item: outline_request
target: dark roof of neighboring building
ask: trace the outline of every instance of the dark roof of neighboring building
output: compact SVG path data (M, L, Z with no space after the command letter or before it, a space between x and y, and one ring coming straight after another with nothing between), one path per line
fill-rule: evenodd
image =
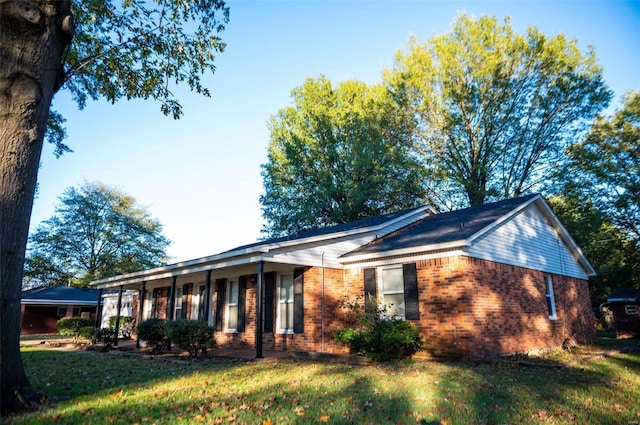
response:
M628 288L615 289L608 298L608 302L638 302L640 299L640 289Z
M22 292L22 304L41 304L48 303L53 304L66 303L80 305L97 305L99 290L95 289L71 287L72 286L56 285L58 286L44 287L27 290Z
M301 231L297 233L282 237L267 239L258 242L240 246L225 252L228 252L281 242L301 239L354 230L381 225L387 222L422 208L425 206L421 206L411 209L397 211L377 216L369 217L346 223L343 223L331 226L308 230Z
M376 240L344 255L346 257L354 255L374 253L406 248L464 240L468 238L528 201L539 195L535 194L496 202L449 212L441 213L426 217L399 230Z

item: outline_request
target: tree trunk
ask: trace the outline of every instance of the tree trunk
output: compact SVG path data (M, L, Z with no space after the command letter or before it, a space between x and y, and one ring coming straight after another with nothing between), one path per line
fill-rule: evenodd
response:
M20 306L22 277L28 232L40 158L51 100L63 80L62 54L72 38L73 26L69 1L21 0L0 0L0 286L0 411L2 415L32 409L38 406L42 396L32 389L25 374L19 347L21 310Z

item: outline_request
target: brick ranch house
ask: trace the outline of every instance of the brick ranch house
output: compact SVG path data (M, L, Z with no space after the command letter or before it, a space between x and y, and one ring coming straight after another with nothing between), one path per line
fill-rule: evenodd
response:
M347 353L348 347L333 340L333 332L345 326L345 313L338 303L341 298L371 294L392 305L393 313L410 321L421 329L427 353L434 356L451 356L468 358L528 351L558 346L570 336L582 344L594 340L595 334L587 280L594 270L541 195L532 195L445 213L437 213L429 207L420 207L243 246L215 255L96 281L91 284L102 290L115 288L139 290L138 321L153 317L173 319L184 318L206 320L217 330L215 337L219 346L252 348L260 358L264 349Z

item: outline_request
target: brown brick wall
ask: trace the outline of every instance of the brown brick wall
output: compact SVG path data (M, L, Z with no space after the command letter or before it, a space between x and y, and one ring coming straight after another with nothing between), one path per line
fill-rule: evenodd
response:
M552 275L558 320L549 320L545 292L544 276L542 272L466 257L451 257L417 262L420 320L413 321L422 331L427 353L434 356L473 357L520 352L560 346L566 337L573 337L580 343L594 341L595 335L587 281L558 275ZM343 270L324 268L324 322L322 306L323 268L309 267L304 271L304 333L282 335L276 332L277 294L274 300L274 331L263 335L264 349L316 351L323 351L323 321L324 325L324 352L345 354L349 350L344 344L333 342L333 332L345 326L345 312L337 306L342 296L352 298L362 295L364 284L363 269ZM247 277L245 331L235 334L216 332L216 341L220 347L254 348L255 327L256 275ZM159 299L157 312L161 318L166 308L166 298ZM216 292L211 306L216 305Z

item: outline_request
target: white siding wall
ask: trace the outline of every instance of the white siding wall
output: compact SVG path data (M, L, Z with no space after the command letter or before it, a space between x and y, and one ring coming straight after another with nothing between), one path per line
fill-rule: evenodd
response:
M522 212L475 242L467 251L470 256L477 258L539 270L545 272L564 275L584 279L588 279L585 271L575 259L566 246L556 234L554 229L539 211L535 205L531 205Z

